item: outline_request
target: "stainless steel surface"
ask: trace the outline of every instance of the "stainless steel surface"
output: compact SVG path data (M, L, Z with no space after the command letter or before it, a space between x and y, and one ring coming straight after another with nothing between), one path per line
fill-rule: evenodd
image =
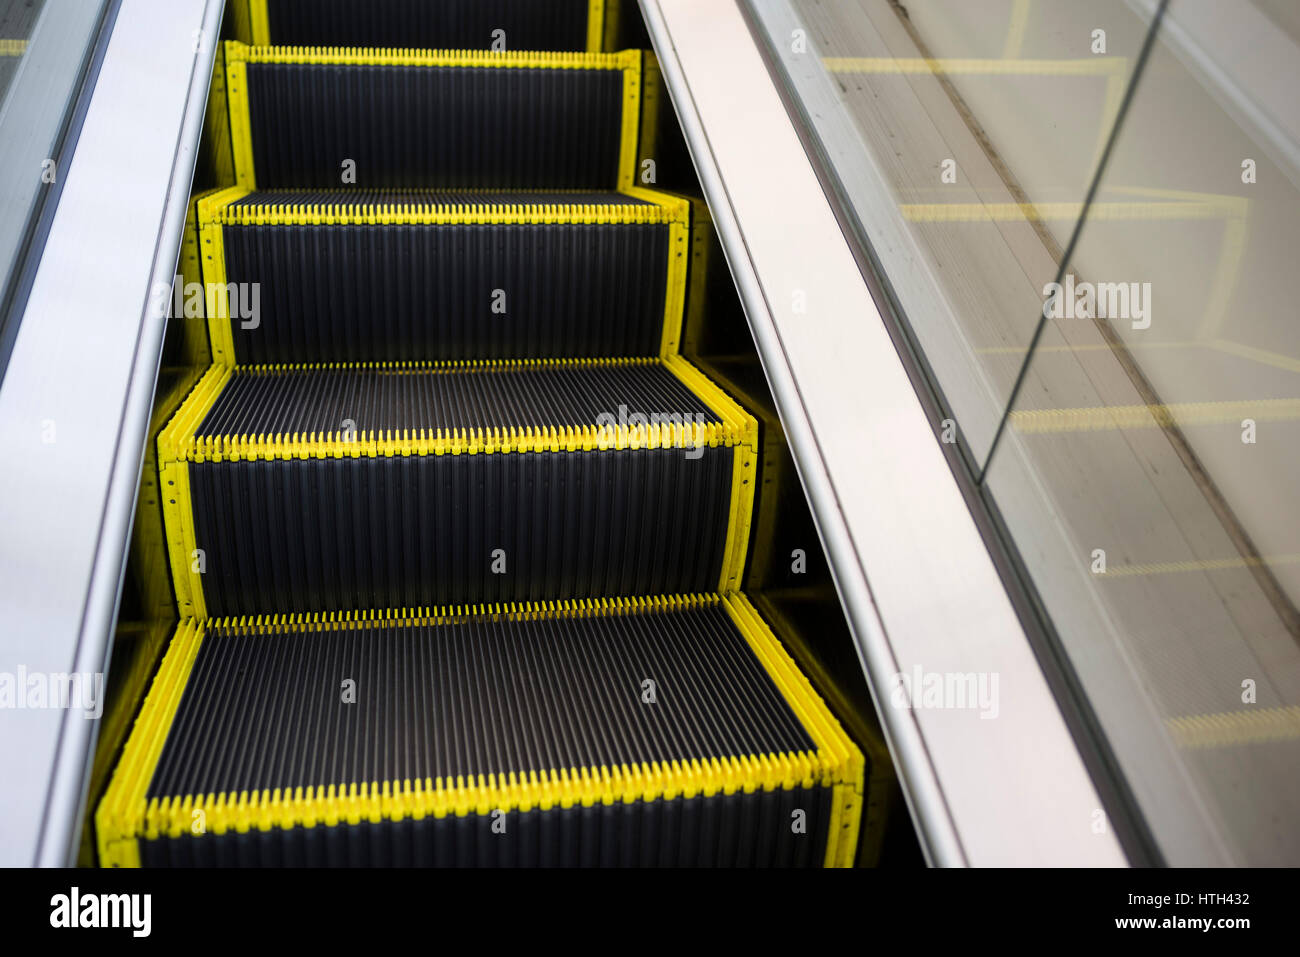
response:
M8 458L0 479L0 613L0 672L105 673L164 325L154 290L171 286L222 10L221 0L124 0L115 25L0 393L0 433ZM0 767L5 768L5 786L0 791L0 864L66 866L74 857L96 724L78 709L0 709Z
M641 0L652 38L718 228L826 546L921 840L930 862L941 865L1054 864L1121 865L1125 859L1108 827L1097 827L1100 803L962 497L821 186L737 6L729 0ZM896 675L997 676L997 717L982 717L976 709L894 707Z

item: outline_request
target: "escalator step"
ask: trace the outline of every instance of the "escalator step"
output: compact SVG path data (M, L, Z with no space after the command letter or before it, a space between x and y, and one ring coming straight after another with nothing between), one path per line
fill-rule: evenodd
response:
M248 5L252 43L322 46L408 47L486 49L493 44L498 29L507 50L599 51L605 12L602 0L388 0L236 0Z
M231 364L334 361L388 361L669 355L677 350L686 286L689 205L686 200L647 190L595 193L395 191L357 190L251 192L237 187L209 197L200 207L205 279L210 289L237 288L236 301L214 300L209 319L215 361Z
M689 364L673 356L646 360L571 360L331 367L212 367L159 438L158 460L174 579L181 612L198 617L250 614L272 608L298 612L739 589L749 534L757 444L757 422Z
M237 184L246 188L334 188L348 184L370 188L606 189L632 185L640 105L641 52L631 51L615 54L388 50L297 47L251 47L232 41L226 44L227 89Z
M745 598L692 597L445 609L418 609L399 615L297 616L181 623L96 817L102 859L113 865L275 864L840 866L852 861L864 791L864 759Z

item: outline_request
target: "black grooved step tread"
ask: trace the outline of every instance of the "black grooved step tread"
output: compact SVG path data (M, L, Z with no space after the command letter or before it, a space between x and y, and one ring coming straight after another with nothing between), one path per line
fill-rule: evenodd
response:
M198 438L250 435L334 434L349 429L359 434L405 430L532 429L590 427L599 424L602 415L618 416L620 407L647 415L658 414L694 422L720 422L718 415L666 366L655 361L601 364L550 364L402 370L354 368L236 370L195 433Z
M586 50L588 42L590 0L266 0L269 38L254 38L259 42L307 46L350 46L486 49L492 46L494 30L503 30L507 50Z
M754 488L756 423L679 357L661 359L367 369L210 370L159 438L159 468L178 601L185 615L236 615L276 609L306 611L727 590L737 587L743 573Z
M244 310L226 309L210 318L216 360L232 364L653 356L675 349L685 295L688 206L682 201L655 193L657 202L617 192L486 192L343 190L242 192L234 189L201 205L205 278L214 288L232 284L248 292Z
M576 189L543 191L523 189L506 190L490 189L460 190L411 188L395 189L334 188L330 189L297 189L255 190L227 204L230 208L245 207L285 208L289 210L320 206L348 209L359 207L381 205L450 208L481 206L495 207L529 205L564 206L606 205L635 206L651 205L650 201L620 192Z
M342 51L326 55L356 58L359 62L272 62L320 57L308 48L252 47L227 44L228 84L238 183L263 188L331 188L346 184L370 188L524 188L544 191L559 188L609 188L631 177L632 156L624 156L624 111L637 116L636 85L629 101L624 74L635 70L624 55L569 54L583 65L553 66L543 58L562 54L495 54L501 65L440 65L447 55L431 50L429 64L384 62L384 51Z
M620 601L413 610L408 613L181 622L95 818L101 854L113 864L582 864L821 865L851 860L864 790L864 760L750 604L742 597L692 595Z
M794 753L812 750L814 744L720 604L651 613L533 620L474 617L444 623L392 625L381 622L346 630L282 628L269 633L210 624L146 796L156 797L488 775ZM344 681L355 682L355 704L341 701ZM654 681L655 703L644 703L643 682Z

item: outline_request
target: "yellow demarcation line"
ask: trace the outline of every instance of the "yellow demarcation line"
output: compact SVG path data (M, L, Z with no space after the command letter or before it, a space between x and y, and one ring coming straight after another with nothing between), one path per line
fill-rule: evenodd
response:
M1279 707L1173 718L1166 720L1166 725L1179 748L1202 749L1300 739L1300 706Z
M531 69L625 70L639 65L639 51L627 51L609 54L572 51L502 51L478 50L250 45L227 40L227 61L260 64L407 66L430 67L477 67Z
M221 292L228 282L222 232L225 226L300 225L442 225L667 224L669 233L664 312L659 354L663 358L678 352L686 298L691 210L688 199L641 187L629 186L619 192L648 204L511 204L506 200L490 204L471 202L474 196L497 191L483 190L464 191L469 201L464 203L363 204L340 200L333 203L298 203L290 200L233 206L254 191L237 186L205 197L199 208L204 283L221 295L207 306L214 361L236 366L232 317Z
M1300 359L1268 350L1261 349L1220 339L1201 344L1213 350L1288 371L1300 373Z
M317 47L252 45L232 40L225 43L228 103L237 185L251 190L256 188L255 156L253 152L247 74L247 64L345 65L522 69L567 69L623 71L623 104L619 161L619 187L628 186L634 183L638 131L642 56L640 50L628 50L615 53L458 50L429 50L394 48Z
M1083 202L1066 202L1030 203L940 203L900 204L899 208L906 220L912 222L1016 222L1077 221L1084 211ZM1213 220L1224 218L1221 204L1197 201L1173 202L1095 202L1088 207L1088 220L1110 221Z
M1030 0L1013 0L1012 9L1008 25L1008 31L1004 44L1003 59L1019 58L1028 23L1031 5Z
M1122 57L1095 56L1086 58L1048 59L936 58L914 57L822 57L824 68L833 73L862 74L904 74L1074 76L1106 76L1123 75L1127 68L1127 59Z
M1300 359L1271 351L1222 340L1207 342L1130 342L1121 344L1101 343L1069 344L1039 344L1035 349L1035 354L1059 354L1113 351L1141 352L1146 351L1182 349L1207 349L1292 372L1300 373ZM1023 345L975 348L974 353L981 355L1006 355L1025 356L1028 344Z
M1197 341L1210 341L1215 348L1299 372L1300 362L1284 356L1235 344L1216 338L1223 324L1244 256L1249 202L1246 198L1232 195L1147 187L1112 186L1107 189L1113 193L1155 198L1160 201L1121 202L1111 201L1093 203L1088 209L1089 221L1170 221L1223 220L1223 234L1201 326L1197 333ZM913 222L1043 222L1051 220L1077 221L1084 211L1081 202L1004 203L975 203L905 203L898 206L906 221Z
M6 38L0 38L0 56L7 56L16 57L24 55L28 45L28 41L24 39Z
M360 204L341 202L333 204L299 204L285 203L230 206L244 196L234 195L215 214L213 222L223 225L440 225L478 224L505 225L568 224L649 224L688 221L688 205L664 195L662 205L606 204L511 204L507 201L490 204L469 202L452 204Z
M1241 196L1154 187L1118 187L1109 187L1110 192L1170 200L1201 202L1215 205L1220 211L1224 225L1218 258L1203 314L1204 318L1196 335L1197 341L1215 340L1227 316L1230 302L1245 255L1248 213L1251 201Z
M1167 349L1190 349L1199 347L1204 344L1188 342L1150 342L1126 343L1119 345L1102 342L1100 343L1066 344L1040 344L1035 347L1035 354L1063 354L1114 351L1123 350L1133 352ZM1028 345L1020 345L976 348L972 351L979 355L1004 355L1023 356L1027 353Z
M1106 571L1094 573L1097 578L1127 577L1225 570L1258 567L1275 567L1300 563L1300 554L1282 554L1262 557L1237 557L1222 559L1192 560L1173 562L1141 563L1108 567Z
M238 40L255 45L269 45L274 41L270 34L267 0L233 0L232 11ZM588 0L588 12L586 30L586 52L599 52L603 49L607 16L606 0ZM618 5L614 2L615 11Z
M1115 406L1038 410L1017 410L1010 413L1010 422L1017 432L1025 434L1062 433L1233 423L1240 425L1245 418L1260 422L1300 420L1300 399L1289 398L1190 403Z
M823 66L831 73L866 75L915 75L950 76L956 75L1105 77L1105 90L1092 161L1094 166L1099 159L1109 134L1115 123L1126 86L1129 62L1127 58L1115 56L1093 56L1084 58L1034 59L1004 58L866 57L822 57ZM1007 44L1020 41L1014 35L1017 25L1013 18Z
M204 375L158 438L158 461L166 534L180 613L201 619L207 616L202 573L194 557L198 547L188 469L203 462L344 458L610 450L732 448L733 455L727 531L718 587L723 593L741 589L751 527L759 450L758 421L680 355L659 358L558 359L345 363L232 367L216 364ZM373 370L386 375L445 374L473 372L488 374L515 369L639 365L664 365L715 413L716 421L671 421L642 424L624 423L534 428L428 430L366 430L350 434L342 432L205 436L195 435L227 384L236 376L280 375L317 370Z
M690 595L462 606L373 612L254 616L208 623L185 620L179 625L96 814L100 859L105 866L140 866L140 841L191 835L195 809L204 811L205 833L215 834L401 820L573 807L819 786L833 789L825 865L850 866L861 816L864 758L744 596ZM394 625L425 625L472 616L528 620L652 613L722 604L813 742L816 750L594 767L553 768L472 778L345 782L319 787L146 797L199 649L209 630L261 635L292 630L348 630L380 621Z
M202 379L158 440L160 461L221 461L496 453L507 452L674 448L757 445L757 422L679 355L662 358L471 360L416 362L326 363L229 367L214 366ZM666 366L719 416L715 422L666 421L659 423L505 428L363 430L354 434L342 432L195 436L196 430L232 376L280 375L321 370L372 370L384 375L485 374L528 368L584 367L657 364Z

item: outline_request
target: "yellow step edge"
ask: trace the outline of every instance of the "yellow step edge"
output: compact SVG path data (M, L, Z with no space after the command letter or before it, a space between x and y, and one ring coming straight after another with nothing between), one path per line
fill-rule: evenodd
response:
M327 65L390 65L405 66L536 69L574 69L625 70L640 64L640 51L632 50L609 53L577 51L503 51L451 49L385 48L332 46L327 47L264 45L255 46L232 40L226 42L227 63Z
M330 363L232 368L216 365L209 369L158 438L158 462L166 533L179 614L206 618L203 577L195 558L198 545L189 480L190 466L205 462L480 454L506 454L536 452L732 448L733 454L725 542L718 583L719 592L738 591L742 586L752 522L759 448L757 420L685 359L675 355L665 359L644 358L493 360L416 363ZM446 430L367 430L350 436L340 432L275 435L196 436L198 430L229 381L236 375L269 375L321 369L372 369L391 374L490 372L520 368L648 365L663 364L719 417L714 422L670 422L645 425L617 422L568 427Z
M622 106L617 184L620 188L634 185L640 122L642 52L628 49L617 53L443 50L380 48L253 46L229 39L224 46L231 139L237 185L251 190L256 188L256 166L253 148L247 76L248 64L346 65L526 69L569 69L621 71L623 75Z
M143 704L105 794L96 812L97 842L101 867L140 866L140 859L137 839L145 835L145 796L180 702L203 633L202 626L191 620L180 623Z
M232 11L236 35L240 39L255 45L268 45L272 43L267 5L267 0L232 0ZM607 14L606 0L588 0L588 12L586 30L586 51L590 53L600 52L605 47L606 31L617 15L617 2Z
M205 834L387 821L551 808L753 792L820 785L834 788L825 865L851 864L861 792L862 759L760 617L742 596L689 595L515 603L369 612L259 616L222 619L213 623L182 621L160 667L96 815L101 863L106 866L140 866L139 840L194 834L195 811L201 811ZM380 620L397 625L450 621L471 614L533 619L661 612L721 604L818 748L816 752L754 754L667 762L644 762L595 768L572 767L466 778L354 782L317 788L275 789L145 798L204 637L212 630L265 634L288 628L318 630L357 628Z
M691 214L690 204L684 198L632 185L617 191L653 205L468 203L455 205L419 204L412 205L331 203L294 205L291 201L265 205L233 206L254 191L244 186L207 193L198 203L203 277L207 289L222 290L227 283L222 230L225 226L270 225L398 225L523 224L668 224L669 241L664 310L659 356L667 357L678 352L686 302ZM228 365L236 365L232 320L222 298L208 307L209 331L215 361Z
M639 358L495 360L412 363L327 363L241 367L213 366L159 437L159 463L176 461L270 460L286 458L328 458L516 452L718 447L746 446L757 459L757 422L707 378L678 355L665 358ZM713 422L672 421L645 425L620 422L548 427L393 430L364 430L348 436L344 432L197 436L197 430L232 376L276 375L319 370L372 370L395 375L509 371L522 368L579 367L663 364L719 417ZM737 471L736 484L747 485L752 499L753 463L748 463L745 473ZM733 494L733 504L745 498L739 488Z
M583 225L666 224L681 221L677 211L663 207L614 204L519 204L515 205L481 204L436 205L360 204L291 205L226 207L219 212L215 221L221 225L237 226L252 225L449 225L472 224L512 225L579 224Z
M346 199L347 191L304 191L304 195L334 192L340 196L337 202L317 203L295 202L290 198L270 203L233 206L254 191L239 187L213 194L202 206L200 222L205 225L381 225L546 224L550 223L603 224L679 223L689 227L689 204L675 196L638 188L610 191L641 200L651 205L571 203L512 203L507 193L496 202L416 203L359 203ZM487 190L437 190L441 192L464 194L468 201L484 193L501 193ZM582 194L601 191L571 191ZM407 190L413 194L427 191Z

